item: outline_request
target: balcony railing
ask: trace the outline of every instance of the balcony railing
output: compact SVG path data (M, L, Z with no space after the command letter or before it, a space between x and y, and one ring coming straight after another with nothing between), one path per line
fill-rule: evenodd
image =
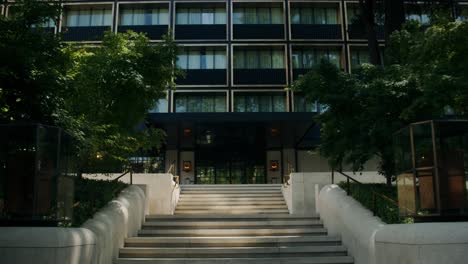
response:
M359 24L352 24L348 26L348 34L350 39L367 39L367 35L366 30L364 26ZM377 37L379 40L383 40L385 37L384 26L379 25L376 29L377 31Z
M234 24L233 27L233 38L236 39L284 39L285 34L284 33L284 24Z
M293 80L297 80L301 75L304 75L310 71L312 69L293 69Z
M342 39L342 30L340 24L335 24L331 25L329 24L325 25L313 24L291 24L291 35L292 39Z
M66 27L62 28L63 38L66 41L101 41L103 37L105 32L111 30L111 26L91 26L87 27Z
M185 71L185 78L181 77L176 80L177 85L227 85L227 76L226 69L190 69Z
M286 73L285 69L234 69L234 84L241 85L277 85L286 84Z
M218 25L175 25L175 39L180 40L226 40L226 24L220 24Z
M135 26L125 25L126 26L121 25L120 27L119 25L117 31L122 33L130 30L139 33L145 33L147 37L151 40L161 40L163 36L163 35L167 34L168 30L168 25L133 25Z

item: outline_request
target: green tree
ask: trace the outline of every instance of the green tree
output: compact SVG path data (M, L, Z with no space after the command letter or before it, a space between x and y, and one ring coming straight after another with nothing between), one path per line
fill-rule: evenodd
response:
M164 42L153 46L145 35L132 32L117 34L107 32L104 37L102 44L98 47L78 49L72 46L66 51L71 57L68 75L70 78L68 94L64 99L64 109L57 115L61 123L70 130L80 143L79 155L83 167L92 163L98 158L125 162L127 157L139 150L147 150L160 146L164 138L164 131L157 129L146 128L143 124L149 110L155 106L158 99L164 96L164 92L171 83L176 71L174 64L177 52L177 47L168 36Z
M15 15L8 17L0 16L0 122L29 121L54 124L53 114L60 104L60 99L65 80L65 67L67 59L62 52L62 45L59 37L44 30L41 25L50 19L57 20L61 9L60 3L55 1L17 0L15 4Z
M331 166L338 169L347 164L351 164L354 171L360 171L368 160L376 156L380 159L380 173L384 175L389 184L394 173L394 157L392 143L392 137L394 132L411 122L442 117L447 114L447 109L452 109L460 116L468 116L468 79L466 75L468 64L468 23L451 22L434 25L425 31L420 30L417 24L411 23L404 30L394 33L387 53L393 57L389 61L399 62L382 68L368 64L363 65L361 70L353 74L348 74L325 62L295 82L292 89L304 91L309 100L316 100L328 106L328 110L317 117L317 121L321 124L321 138L320 151L329 161Z

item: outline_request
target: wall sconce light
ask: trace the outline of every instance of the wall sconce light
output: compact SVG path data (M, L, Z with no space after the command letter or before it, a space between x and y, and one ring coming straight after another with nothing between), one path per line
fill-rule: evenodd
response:
M270 160L270 171L277 171L279 167L279 163L278 160Z
M186 172L190 172L192 170L192 166L191 161L183 161L183 171Z
M192 134L192 129L188 128L186 128L183 130L184 136L191 136Z
M271 128L270 133L271 131L271 136L275 137L279 135L279 130L276 128Z

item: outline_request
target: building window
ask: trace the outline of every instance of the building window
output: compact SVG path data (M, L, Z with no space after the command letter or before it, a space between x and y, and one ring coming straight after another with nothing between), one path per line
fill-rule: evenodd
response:
M234 51L234 68L237 69L285 69L284 58L284 51L282 48L264 47L262 48L253 48L239 49Z
M168 111L168 100L166 98L162 98L157 101L154 108L149 111L151 113L167 113Z
M178 67L185 70L200 69L205 69L209 70L218 69L226 69L226 52L224 48L194 48L185 48L178 54L178 58L177 63Z
M92 7L84 9L71 9L66 11L66 27L80 27L101 26L112 26L112 10L108 8L102 7Z
M303 95L298 94L294 94L294 112L318 112L318 106L317 102L309 100Z
M460 22L464 21L468 21L468 5L463 5L465 6L459 6L457 9L457 15L458 13L456 20Z
M226 112L226 98L225 94L210 94L206 93L202 94L184 94L180 93L175 95L175 112L179 113L190 112Z
M235 24L283 24L283 10L282 5L271 5L261 4L259 3L254 5L250 4L239 5L234 7L233 22Z
M352 4L347 7L347 21L348 25L353 24L361 24L360 17L361 11L359 6L354 4L355 5ZM384 14L381 12L375 12L374 16L375 22L378 26L383 26L385 22Z
M292 58L293 62L293 69L310 69L319 64L323 60L331 63L340 68L341 64L341 52L339 48L306 48L300 49L293 50Z
M351 52L351 69L355 69L359 68L361 64L368 63L369 63L369 52L366 48L362 48L360 49L352 49Z
M222 24L226 24L226 11L225 7L184 7L183 8L183 4L181 8L177 8L176 15L176 25L205 25Z
M234 108L235 112L286 112L286 96L282 93L269 94L267 93L263 94L247 93L240 93L235 95L234 102Z
M291 8L291 23L294 24L338 24L338 7L324 7L316 6L308 4L294 4Z
M163 7L147 6L146 8L142 6L137 6L133 7L129 5L121 7L120 11L119 21L119 25L126 26L149 25L168 25L169 21L169 12L167 7Z
M56 19L54 18L47 18L49 19L45 19L45 21L41 23L31 24L32 28L42 27L43 28L54 28L56 25ZM17 13L19 12L17 7L15 6L9 6L8 9L8 17L14 17L19 14Z
M406 8L405 16L407 21L417 21L422 25L429 25L430 23L430 16L426 11L425 12L423 7L415 5L407 5Z

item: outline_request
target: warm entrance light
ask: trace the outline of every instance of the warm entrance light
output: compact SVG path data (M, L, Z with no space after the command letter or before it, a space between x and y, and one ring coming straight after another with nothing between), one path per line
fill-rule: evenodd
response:
M270 170L273 171L277 171L279 167L279 163L278 160L271 160L270 163Z
M184 136L191 136L192 132L193 131L189 128L186 128L183 130Z
M183 171L186 172L190 172L192 170L192 166L191 161L183 161Z
M271 132L270 130L271 134L271 136L275 137L275 136L279 135L279 130L276 128L271 128Z

